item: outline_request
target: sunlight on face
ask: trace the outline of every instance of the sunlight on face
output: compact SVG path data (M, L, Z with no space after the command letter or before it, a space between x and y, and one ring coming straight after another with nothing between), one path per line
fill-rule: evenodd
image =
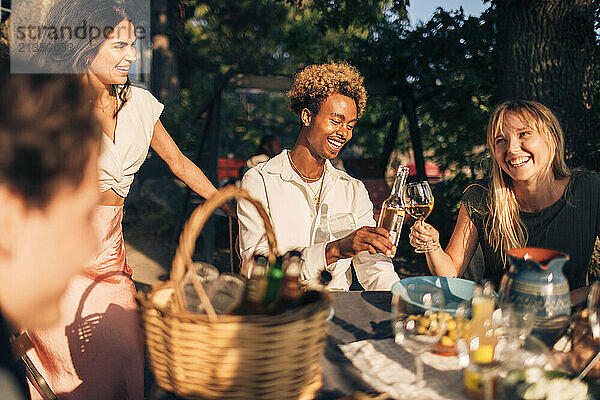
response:
M551 150L545 140L537 130L525 125L517 115L512 114L508 114L505 119L502 131L498 133L494 140L494 156L499 165L514 181L521 182L531 182L543 176L552 160Z
M96 231L92 223L92 216L100 196L97 181L97 155L95 150L88 162L83 180L77 188L64 183L44 209L25 210L20 213L18 227L15 232L15 241L7 264L2 272L2 279L10 279L11 284L7 286L1 295L3 313L17 327L31 328L48 326L59 319L59 302L71 279L84 269L97 248L98 242Z
M311 151L319 157L323 159L332 159L336 157L341 149L352 137L354 127L357 122L357 111L356 102L352 98L336 93L327 98L316 115L311 114L310 120L310 124L308 128L307 139L311 147Z
M135 44L136 38L133 24L128 20L122 20L104 42L95 57L91 62L88 69L90 73L94 74L103 84L125 84L131 64L136 61L136 55Z

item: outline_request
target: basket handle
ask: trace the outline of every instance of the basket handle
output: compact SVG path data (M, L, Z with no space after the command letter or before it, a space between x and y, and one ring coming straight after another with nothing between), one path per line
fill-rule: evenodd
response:
M200 206L195 209L185 224L179 239L175 255L173 259L170 277L173 287L175 300L174 304L177 312L183 312L183 292L181 287L181 283L186 272L192 266L192 261L191 257L195 247L196 240L207 221L216 209L222 204L233 199L244 199L252 203L263 221L269 251L268 256L270 262L274 262L277 249L277 244L272 224L269 217L262 204L254 198L244 189L238 188L233 185L228 185L218 191L208 199Z

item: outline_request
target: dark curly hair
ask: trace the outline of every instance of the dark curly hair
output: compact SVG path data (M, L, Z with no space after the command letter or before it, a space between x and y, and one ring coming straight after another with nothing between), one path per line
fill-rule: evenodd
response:
M58 190L66 184L77 188L83 180L86 166L91 156L100 146L101 128L93 114L93 105L90 101L91 96L78 75L40 75L0 74L0 110L0 185L4 186L21 197L28 208L44 209Z
M290 110L298 115L305 108L316 114L320 109L325 100L330 96L337 93L354 99L357 107L357 113L359 117L363 114L366 104L366 90L364 86L364 79L357 69L345 62L330 62L325 64L308 66L297 74L290 90L287 94L290 101Z

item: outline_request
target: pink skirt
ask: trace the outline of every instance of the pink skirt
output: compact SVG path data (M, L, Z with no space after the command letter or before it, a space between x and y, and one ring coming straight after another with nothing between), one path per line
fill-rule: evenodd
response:
M93 219L100 239L98 254L85 272L72 280L61 302L61 321L54 326L47 329L29 332L37 348L28 353L52 389L61 400L126 399L143 399L144 346L135 296L136 291L126 259L122 230L123 206L98 206ZM30 385L32 399L41 399L36 390Z

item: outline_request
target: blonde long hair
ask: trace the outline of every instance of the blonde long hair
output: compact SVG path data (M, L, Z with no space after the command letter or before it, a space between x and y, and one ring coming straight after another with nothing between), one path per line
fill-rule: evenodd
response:
M495 140L498 134L502 133L507 115L515 115L527 127L539 133L548 146L550 153L554 153L554 157L551 163L542 172L545 179L551 180L550 170L555 179L562 179L570 176L571 172L565 163L564 135L561 127L555 115L546 106L534 101L517 100L503 102L495 109L490 118L487 129L487 144L492 160L492 174L491 191L488 204L489 216L486 223L486 229L489 234L490 244L495 251L500 251L504 263L506 263L506 253L509 249L526 246L528 234L525 226L519 218L519 203L514 191L512 178L502 170L495 157Z

